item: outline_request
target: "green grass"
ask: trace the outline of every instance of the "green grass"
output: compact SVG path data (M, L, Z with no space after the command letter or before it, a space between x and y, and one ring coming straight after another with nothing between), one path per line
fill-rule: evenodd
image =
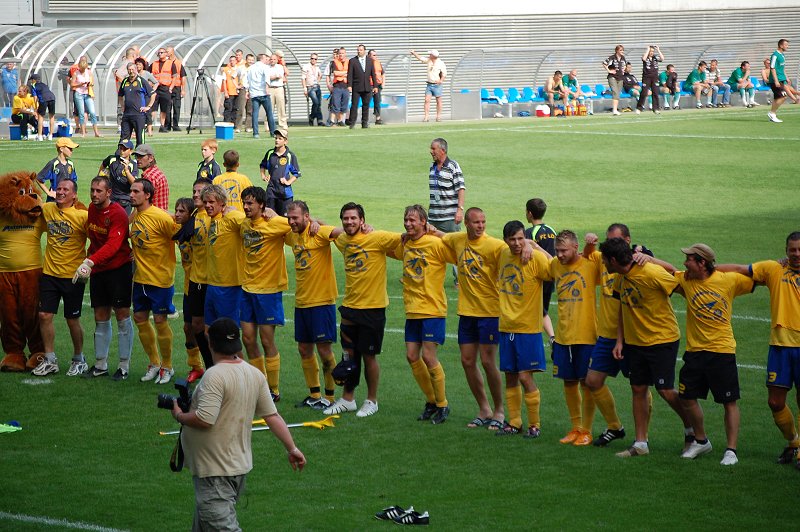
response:
M556 441L570 429L561 384L548 374L541 374L543 435L538 441L497 437L485 430L464 428L477 411L461 370L456 340L450 337L440 351L453 415L443 427L414 422L424 402L405 361L399 264L390 260L388 288L391 299L383 354L379 414L363 421L346 415L330 430L292 429L310 464L301 474L291 472L278 441L263 431L253 435L255 467L238 510L244 530L359 530L391 527L373 520L372 513L395 503L430 511L432 528L443 529L533 528L674 529L682 523L700 529L790 529L797 525L795 470L773 464L784 444L767 408L764 372L769 325L768 292L763 288L736 301L734 311L742 391L739 465L726 469L718 464L725 445L721 406L704 402L714 452L692 463L678 458L683 433L678 419L658 397L651 426L651 456L626 462L612 456L623 444L607 449L563 447ZM461 164L467 180L467 205L485 209L490 233L498 236L505 221L524 218L524 201L539 195L549 203L546 221L555 228L601 234L612 221L628 223L636 242L645 243L662 259L681 264L680 248L700 240L715 248L720 262L746 262L783 256L785 235L798 228L796 170L800 145L800 110L786 105L780 125L768 123L763 110L686 111L647 116L490 120L478 122L374 127L370 131L292 127L289 145L298 155L304 175L294 188L316 216L335 224L341 204L351 200L364 204L368 222L378 228L401 232L403 206L426 202L429 141L440 135L449 141L451 156ZM172 390L137 382L147 363L137 339L129 382L92 382L64 377L71 347L64 322L58 317L56 340L63 372L36 386L29 375L0 374L0 421L18 420L25 430L0 436L3 481L0 485L0 511L135 530L178 530L190 527L194 501L189 472L171 474L167 465L175 438L158 436L157 431L176 428L168 412L155 409L155 394ZM172 201L191 192L202 136L170 134L153 138L160 166L170 180ZM306 395L290 322L277 333L282 362L280 411L290 423L323 417L291 406ZM0 143L0 173L21 168L38 171L53 155L52 143ZM114 151L114 139L83 139L75 154L83 201L88 203L88 181L104 156ZM242 156L241 172L255 180L267 142L244 137L221 143L218 160L225 149L236 148ZM623 423L633 432L629 389L624 379L609 379ZM172 321L177 373L186 373L180 321ZM92 361L92 319L87 292L85 351ZM0 515L0 529L35 530L45 525L14 522ZM456 333L455 292L448 282L450 305L447 333ZM673 303L683 323L685 304L676 296ZM335 253L340 290L344 287L339 253ZM293 299L285 297L286 315L292 317ZM602 430L602 417L596 414L595 432Z

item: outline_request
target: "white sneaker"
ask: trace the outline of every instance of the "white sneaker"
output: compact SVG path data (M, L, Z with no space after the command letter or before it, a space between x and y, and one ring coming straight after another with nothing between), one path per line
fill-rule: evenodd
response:
M357 410L357 403L353 400L348 401L342 398L338 398L334 404L324 410L323 413L325 415L333 415L342 413L347 412L352 412Z
M378 412L378 404L368 399L366 399L356 414L356 416L361 418L370 416Z
M662 113L658 110L656 110L653 112L657 115L659 115Z
M753 98L750 102L750 105L755 106L759 106L762 104L757 103Z
M729 449L726 450L720 463L720 464L725 466L734 465L738 463L738 458L736 453Z
M83 361L76 361L72 360L70 367L66 373L67 376L78 376L83 374L88 371L88 364Z
M689 446L687 450L682 453L681 457L687 459L694 459L701 455L709 453L712 449L712 445L709 439L705 444L700 444L695 439Z
M148 369L143 377L140 378L141 382L145 382L150 381L156 378L159 374L161 367L153 365L148 365Z
M174 374L174 369L169 368L165 368L161 367L159 373L157 378L156 376L155 383L158 384L165 384L169 383Z
M57 363L57 359L52 362L48 361L46 358L42 357L41 362L32 370L32 374L38 376L45 376L50 374L54 374L59 372L59 368Z
M50 141L52 141L53 137L52 133L49 133L47 136L47 140Z
M38 135L37 134L36 141L42 142L44 140L42 135Z
M769 112L768 111L767 115L770 121L776 123L782 123L783 121L777 117L775 113Z
M639 115L640 113L641 115L641 111L637 108L635 111L635 114Z
M613 112L612 110L612 115L615 116L622 114L619 111L615 110Z

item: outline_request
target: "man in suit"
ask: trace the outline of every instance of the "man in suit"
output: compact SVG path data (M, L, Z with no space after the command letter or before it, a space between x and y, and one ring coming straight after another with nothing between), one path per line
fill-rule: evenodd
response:
M361 120L362 128L369 128L369 107L371 100L371 92L376 92L378 83L374 70L374 65L372 59L367 56L365 46L361 43L357 48L357 55L349 61L347 79L348 90L351 94L351 106L349 118L349 125L352 130L355 127L358 114L359 98L361 102Z

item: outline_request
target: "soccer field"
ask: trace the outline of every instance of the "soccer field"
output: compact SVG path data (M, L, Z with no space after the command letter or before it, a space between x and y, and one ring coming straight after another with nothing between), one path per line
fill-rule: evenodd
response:
M329 429L296 428L292 434L309 461L302 473L292 473L278 440L262 431L253 435L254 465L237 512L244 530L366 530L394 526L374 519L372 514L394 504L429 511L435 529L671 529L686 527L708 530L795 529L800 515L796 501L797 470L774 463L785 444L767 406L764 382L769 324L769 296L765 287L736 300L733 311L742 394L738 465L726 468L718 464L726 445L720 405L702 401L713 452L694 461L680 459L683 437L681 422L662 399L655 396L648 457L625 461L613 456L633 439L630 388L624 378L608 379L629 438L605 448L564 446L557 441L571 428L561 385L548 371L535 377L542 391L542 435L540 439L497 438L488 430L465 428L477 412L461 368L457 343L456 291L448 273L448 339L438 353L446 374L451 417L440 427L415 421L425 402L405 360L404 323L399 262L388 261L389 308L377 415L362 419L346 413ZM440 136L449 142L449 155L462 166L467 184L467 206L479 206L486 212L488 233L499 238L505 221L524 218L525 200L539 196L549 203L545 221L557 230L603 233L612 221L629 224L634 242L646 244L660 258L681 266L681 248L700 241L714 248L720 263L782 258L786 234L800 229L797 204L800 139L800 105L781 108L782 125L768 122L765 107L602 116L543 119L525 118L372 127L368 130L291 127L288 145L298 156L303 175L294 186L296 198L306 200L313 215L335 226L341 205L352 200L364 205L367 222L379 229L401 232L404 206L428 202L429 141ZM55 318L61 373L40 379L27 374L0 374L0 423L16 419L24 430L1 435L0 530L78 529L181 530L191 527L193 496L190 472L172 473L167 464L176 438L159 436L158 431L178 429L169 412L156 409L156 394L175 390L139 381L148 363L137 338L128 382L65 377L72 346L62 317ZM214 134L162 134L151 139L159 165L170 180L171 200L190 195L203 139ZM321 419L323 414L293 407L307 395L290 320L276 335L282 358L280 412L289 423ZM102 159L114 151L116 138L110 130L104 139L81 139L73 157L79 177L79 199L88 204L88 185ZM1 142L0 173L23 168L38 172L55 153L52 143ZM241 172L260 183L258 165L271 139L242 136L220 143L217 160L231 147L241 152ZM173 319L175 374L187 374L181 321ZM93 319L86 292L83 318L86 358L93 363ZM293 265L289 262L290 286L283 299L287 318L293 317ZM677 294L672 300L683 331L686 304ZM344 288L341 254L334 252L340 293ZM176 276L176 304L180 307L182 270ZM606 427L598 411L594 425L595 436ZM109 362L113 372L117 361L115 340ZM363 385L355 391L359 404L366 393Z

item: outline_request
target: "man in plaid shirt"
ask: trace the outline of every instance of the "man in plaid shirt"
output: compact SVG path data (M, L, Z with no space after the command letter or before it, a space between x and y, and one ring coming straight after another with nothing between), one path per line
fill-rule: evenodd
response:
M137 156L137 163L139 168L142 172L141 177L148 180L153 184L155 192L152 201L153 205L165 211L169 211L169 187L167 179L163 172L157 166L154 152L152 148L149 144L140 144L133 153Z

